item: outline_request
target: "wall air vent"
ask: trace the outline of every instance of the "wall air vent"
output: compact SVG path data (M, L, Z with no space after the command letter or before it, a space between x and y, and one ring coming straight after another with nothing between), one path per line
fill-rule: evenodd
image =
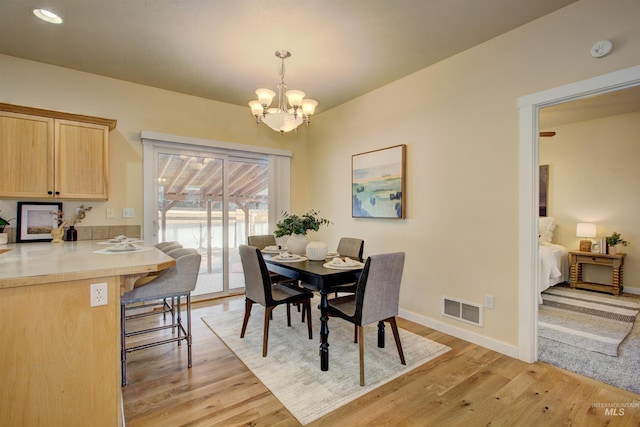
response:
M482 326L482 306L448 297L442 295L442 315L476 325L477 326Z

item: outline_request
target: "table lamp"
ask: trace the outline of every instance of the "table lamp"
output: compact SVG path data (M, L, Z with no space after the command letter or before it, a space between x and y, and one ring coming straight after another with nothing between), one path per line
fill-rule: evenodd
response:
M584 239L580 240L579 249L582 252L591 252L592 241L585 239L596 237L596 224L590 223L578 223L576 230L576 236Z

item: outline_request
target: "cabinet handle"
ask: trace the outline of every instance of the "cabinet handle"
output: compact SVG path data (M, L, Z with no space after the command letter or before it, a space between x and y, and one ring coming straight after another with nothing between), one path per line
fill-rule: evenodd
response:
M56 191L55 194L58 195L60 194L59 191Z
M51 195L54 193L52 191L48 191L48 194Z

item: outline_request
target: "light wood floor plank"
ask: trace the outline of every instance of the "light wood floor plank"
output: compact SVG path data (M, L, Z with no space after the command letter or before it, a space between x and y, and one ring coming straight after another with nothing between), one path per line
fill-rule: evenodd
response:
M636 426L640 425L640 396L542 363L529 364L400 318L397 325L412 332L449 346L452 350L311 423L313 427L342 425L355 426L387 425L400 426L557 426ZM199 318L230 308L241 309L245 303L241 296L194 304L193 313L193 368L187 369L187 348L170 344L130 353L128 364L128 384L123 390L127 426L299 426L298 422L273 395ZM624 415L605 413L605 406L636 402L636 406L625 408ZM161 315L134 320L141 328L161 322Z

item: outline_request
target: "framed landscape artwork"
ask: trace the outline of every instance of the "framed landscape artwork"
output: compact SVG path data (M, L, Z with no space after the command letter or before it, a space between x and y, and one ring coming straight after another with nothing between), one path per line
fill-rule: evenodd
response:
M52 240L51 229L58 228L56 212L62 210L62 202L18 202L17 207L17 227L16 242L20 243L29 242L46 242Z
M403 144L387 148L358 154L352 156L352 218L389 218L400 219L405 218L406 195L405 190L405 167L406 145Z

